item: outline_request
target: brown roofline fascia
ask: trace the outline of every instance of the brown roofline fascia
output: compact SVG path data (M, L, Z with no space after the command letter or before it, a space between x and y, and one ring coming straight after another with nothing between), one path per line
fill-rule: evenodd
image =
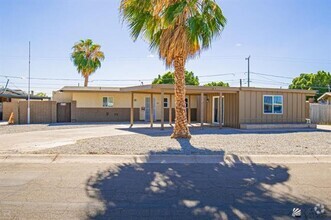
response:
M187 85L186 88L188 94L190 91L208 93L227 92L250 91L278 92L287 93L299 93L309 95L315 95L317 91L313 90L307 90L289 89L267 88L245 87L230 87L208 86L197 86ZM145 90L161 89L159 90L163 89L174 90L174 84L150 84L148 85L143 85L127 87L122 87L114 88L114 87L107 89L107 87L64 87L57 91L64 92L140 92L149 93ZM153 91L152 93L157 93Z

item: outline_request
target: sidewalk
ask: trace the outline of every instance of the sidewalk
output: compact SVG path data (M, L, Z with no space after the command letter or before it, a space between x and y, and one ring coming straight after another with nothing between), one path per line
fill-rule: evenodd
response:
M29 154L5 154L0 156L0 163L29 163L48 164L52 163L55 164L78 163L105 164L103 163L114 164L132 164L136 163L139 164L143 163L150 164L167 164L171 163L184 164L297 164L320 163L331 163L331 155L224 155L151 155L70 155L60 154L56 155L48 154L41 155Z

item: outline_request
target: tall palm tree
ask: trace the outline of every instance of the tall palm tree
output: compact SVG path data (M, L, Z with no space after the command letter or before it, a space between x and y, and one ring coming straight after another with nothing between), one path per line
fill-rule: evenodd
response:
M84 78L84 86L86 87L88 86L89 76L93 73L99 68L101 67L101 63L104 59L104 53L100 50L101 46L97 44L93 44L93 42L90 38L86 40L81 40L72 47L73 51L71 55L71 58L74 64L77 68L77 70Z
M172 138L190 138L190 133L187 124L185 100L185 63L189 58L193 58L201 52L201 50L210 48L212 39L220 34L225 26L226 20L221 9L214 0L121 0L120 12L123 18L128 24L134 41L141 35L149 42L151 50L158 51L160 58L164 60L167 67L173 66L175 70L175 110L176 114L175 125Z

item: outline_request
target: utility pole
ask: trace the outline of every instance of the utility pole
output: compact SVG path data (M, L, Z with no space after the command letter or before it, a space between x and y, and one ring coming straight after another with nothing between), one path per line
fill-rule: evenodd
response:
M244 59L248 61L248 87L250 87L250 55L246 58Z
M240 79L240 88L242 88L242 79Z
M27 116L27 124L30 124L30 71L31 55L31 45L29 40L29 59L28 74L28 98L27 102L28 100Z

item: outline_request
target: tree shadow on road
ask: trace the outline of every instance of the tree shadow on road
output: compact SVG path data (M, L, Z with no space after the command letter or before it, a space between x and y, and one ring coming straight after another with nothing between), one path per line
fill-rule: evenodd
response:
M241 158L235 155L231 155L232 160L224 160L224 152L212 152L220 157L219 163L153 163L151 159L147 159L147 163L121 164L100 172L89 179L86 184L86 192L92 198L103 203L103 209L87 211L87 219L198 219L291 219L292 208L301 208L303 211L302 215L304 219L327 218L321 215L316 215L313 209L316 203L312 198L295 197L290 194L291 190L284 185L290 178L287 166L255 164L247 158ZM212 154L191 145L189 140L178 139L183 151L187 154L198 151L202 154ZM275 190L279 185L286 189L281 192ZM177 153L172 151L163 153L168 154Z

